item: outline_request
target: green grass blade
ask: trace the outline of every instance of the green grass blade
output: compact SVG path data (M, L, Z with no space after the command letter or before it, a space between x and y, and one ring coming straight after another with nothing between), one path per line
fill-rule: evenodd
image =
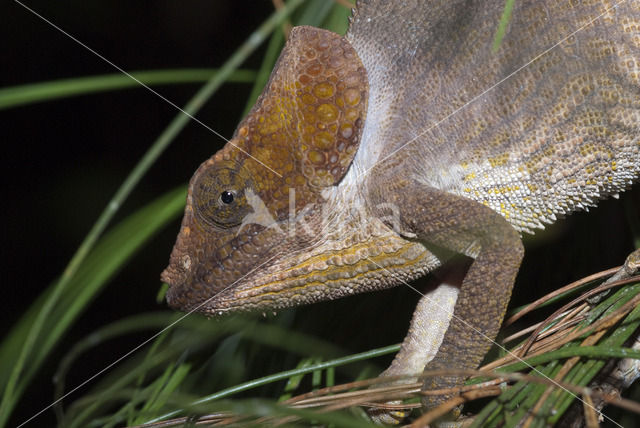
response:
M315 412L312 410L291 408L283 405L279 405L271 401L260 399L247 399L243 400L223 401L207 406L207 409L196 409L209 412L231 412L232 414L241 415L242 419L232 426L258 427L272 425L267 421L256 421L255 418L282 418L288 416L293 416L307 423L299 423L289 422L284 425L288 427L305 426L321 426L355 428L370 428L375 425L370 421L361 417L351 415L344 411L337 411L326 413Z
M219 72L215 69L168 69L166 70L158 70L136 71L130 73L137 81L121 73L108 74L86 77L71 78L9 87L0 88L0 110L40 102L48 101L80 95L84 95L130 88L142 88L138 81L150 86L173 84L200 83L208 81ZM256 75L255 71L249 70L237 70L226 80L230 82L245 83L252 82Z
M105 410L122 401L122 390L131 391L129 399L113 418L120 422L129 413L137 420L140 414L162 414L157 408L161 405L158 400L154 406L143 406L150 411L136 410L138 405L145 405L145 399L153 400L153 388L147 388L145 384L157 382L182 364L183 355L193 355L211 348L224 336L238 337L247 344L259 344L279 348L288 353L302 354L335 355L342 352L330 344L299 333L293 333L277 325L258 323L256 318L232 317L216 323L209 322L201 317L194 315L184 319L162 335L162 346L152 346L147 355L137 353L93 383L90 391L71 405L61 420L64 426L83 426L92 421L102 420ZM95 346L106 346L105 342L121 335L138 331L143 328L153 331L162 329L178 318L178 314L163 312L139 315L115 322L97 331L76 345L65 358L56 375L61 386L70 367L81 362L76 360L79 355ZM177 407L175 396L169 404L169 397L164 396L168 406L162 410L181 408L192 408L196 398L192 396L189 401L182 401ZM194 369L194 374L187 384L202 383L201 375ZM335 359L334 363L359 361L364 355L359 357ZM174 378L172 388L177 388L178 378ZM310 365L311 372L322 366ZM263 384L251 382L254 388ZM58 396L63 393L59 387ZM308 372L303 370L300 376ZM392 348L386 352L394 352Z
M306 3L304 10L296 20L296 25L308 25L317 27L324 22L327 24L323 27L343 35L346 30L347 17L350 11L346 8L323 0L314 0ZM246 116L267 83L285 41L283 30L277 29L273 33L270 40L251 92L247 100L247 104L241 117Z
M351 355L290 370L277 373L243 383L223 390L199 399L191 404L195 406L208 403L228 397L234 394L274 382L291 378L301 375L312 373L319 370L324 370L329 368L366 360L372 358L385 355L399 351L399 345L392 345L386 347L375 349L361 353ZM176 410L167 413L156 418L146 421L146 423L151 423L165 420L180 414L182 410Z
M541 372L547 374L550 367L562 367L564 360L575 356L582 357L569 372L559 381L578 386L585 386L595 377L606 361L612 358L640 358L640 351L621 347L635 331L640 323L640 307L635 307L617 327L606 334L596 346L580 346L580 338L562 348L525 360L527 364L517 363L497 369L507 372L525 369L532 365ZM523 381L508 389L483 409L475 420L475 426L503 426L517 426L530 410L531 405L535 404L541 395L550 386L529 384ZM617 290L590 311L588 316L576 329L585 329L594 322L605 317L614 312L640 292L639 284L629 284ZM535 424L552 424L558 421L576 398L574 394L559 389L551 392L537 412ZM556 376L549 372L551 378ZM539 366L547 363L547 367Z
M182 364L170 372L170 376L166 381L156 382L158 387L152 396L151 399L146 402L142 409L141 413L150 412L157 413L167 402L172 394L179 386L189 372L190 368L190 364ZM143 424L144 420L141 416L138 416L134 419L128 422L129 425Z
M104 236L79 268L76 276L69 281L65 297L58 300L61 305L49 312L58 311L53 323L53 316L40 326L37 348L26 357L24 370L19 371L20 376L12 392L14 401L20 396L48 354L67 329L106 283L142 245L160 229L179 216L183 208L186 192L184 188L180 188L166 194L129 217ZM26 332L33 324L53 294L57 285L55 282L33 305L17 325L3 341L0 350L3 368L11 367L10 364L18 359L18 353L23 349L16 345L23 345ZM6 410L11 408L16 403L5 396ZM8 369L4 376L11 373ZM4 417L9 417L7 412Z
M290 377L287 381L283 393L278 399L279 402L285 401L289 399L293 396L293 392L299 387L304 377L304 374L300 374ZM300 361L296 369L300 369L305 368L313 364L318 363L317 359L312 357L308 357L310 358L305 358Z
M321 27L333 9L339 9L346 10L345 8L335 5L334 2L322 0L308 0L305 8L301 10L299 14L296 18L296 25L307 25L317 27ZM326 28L337 32L335 28L324 27Z
M597 346L571 346L553 351L533 357L525 359L521 362L514 363L497 370L499 372L509 372L526 369L527 367L546 363L558 359L564 359L577 356L593 358L629 358L640 359L640 351L636 351L630 348L609 347Z
M269 41L265 55L256 76L252 90L248 98L242 117L245 117L251 109L267 83L284 43L284 34L280 29L276 29L273 33Z
M496 53L501 44L505 34L507 26L510 21L511 16L515 0L506 0L502 15L497 29L494 38L492 46L492 52Z
M172 323L179 318L180 314L178 313L155 312L142 314L118 320L95 331L85 338L76 342L74 346L68 351L61 361L56 372L54 377L56 386L55 396L58 398L64 395L65 383L65 379L69 371L73 366L74 362L84 353L93 348L101 345L115 338L129 334L145 331L157 331Z

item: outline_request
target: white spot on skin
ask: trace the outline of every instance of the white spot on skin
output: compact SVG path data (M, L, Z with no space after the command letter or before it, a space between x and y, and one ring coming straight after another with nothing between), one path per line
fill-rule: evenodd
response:
M188 271L190 270L191 264L191 259L189 255L183 255L181 262L182 261L183 268Z

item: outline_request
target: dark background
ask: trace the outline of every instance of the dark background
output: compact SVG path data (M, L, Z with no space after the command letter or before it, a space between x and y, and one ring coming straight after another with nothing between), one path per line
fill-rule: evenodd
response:
M119 185L154 140L176 114L176 110L143 88L137 88L72 98L0 111L0 139L2 146L3 231L1 253L2 290L0 336L5 334L28 306L57 277ZM25 4L126 71L186 67L203 68L220 66L272 10L271 2L254 0L163 2L102 1L90 2L76 0L61 2L30 1ZM516 286L516 304L542 296L548 287L557 287L588 274L620 264L634 246L626 216L638 216L640 193L637 188L619 200L609 200L588 214L580 213L527 240L527 255ZM0 87L64 78L116 72L114 68L13 1L1 3L0 10L4 25L0 26ZM99 326L133 313L165 308L154 300L160 285L159 274L166 264L178 227L177 221L160 234L115 278L63 340L26 395L13 420L18 423L49 403L52 397L51 376L64 350ZM392 290L304 308L300 327L355 352L397 342L403 337L417 295L402 287ZM195 122L182 132L134 191L116 218L115 223L173 187L186 183L197 166L224 143ZM228 138L238 122L251 87L245 84L228 84L196 116ZM80 382L131 348L126 344L76 372L74 380ZM184 105L200 85L179 85L154 88L178 105ZM256 68L260 63L261 49L242 68ZM37 426L54 422L50 413L30 425Z

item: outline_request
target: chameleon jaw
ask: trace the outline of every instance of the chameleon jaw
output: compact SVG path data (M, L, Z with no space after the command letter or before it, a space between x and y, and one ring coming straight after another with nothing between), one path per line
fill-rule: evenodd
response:
M358 235L361 229L353 228L350 237L342 235L343 240L327 239L293 253L286 258L277 258L289 244L285 241L272 257L275 261L269 265L268 256L266 264L253 270L240 279L188 308L178 305L183 310L188 309L214 316L235 312L248 312L271 311L328 300L336 299L359 293L386 288L397 285L399 281L409 281L435 269L441 262L420 243L404 239L379 223L375 232L367 236ZM173 286L173 290L182 289L189 291L203 287L211 290L217 288L203 283L196 284ZM175 302L169 296L169 303L173 306Z

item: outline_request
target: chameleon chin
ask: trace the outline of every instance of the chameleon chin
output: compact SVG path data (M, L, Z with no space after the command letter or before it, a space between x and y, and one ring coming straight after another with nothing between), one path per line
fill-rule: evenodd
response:
M385 376L420 373L424 370L477 367L498 332L524 252L520 236L629 188L640 174L640 0L609 2L573 2L561 0L516 0L503 40L497 49L491 48L504 6L504 0L469 0L401 1L359 0L345 36L310 27L294 28L263 93L228 144L201 165L191 180L181 230L162 279L171 285L166 298L172 307L215 314L239 310L271 310L399 285L436 269L443 262L429 248L442 248L474 259L459 288L444 284L420 300L402 348ZM427 379L422 389L456 387L465 381L461 375ZM422 407L431 408L448 397L425 397ZM383 413L379 421L392 421Z

